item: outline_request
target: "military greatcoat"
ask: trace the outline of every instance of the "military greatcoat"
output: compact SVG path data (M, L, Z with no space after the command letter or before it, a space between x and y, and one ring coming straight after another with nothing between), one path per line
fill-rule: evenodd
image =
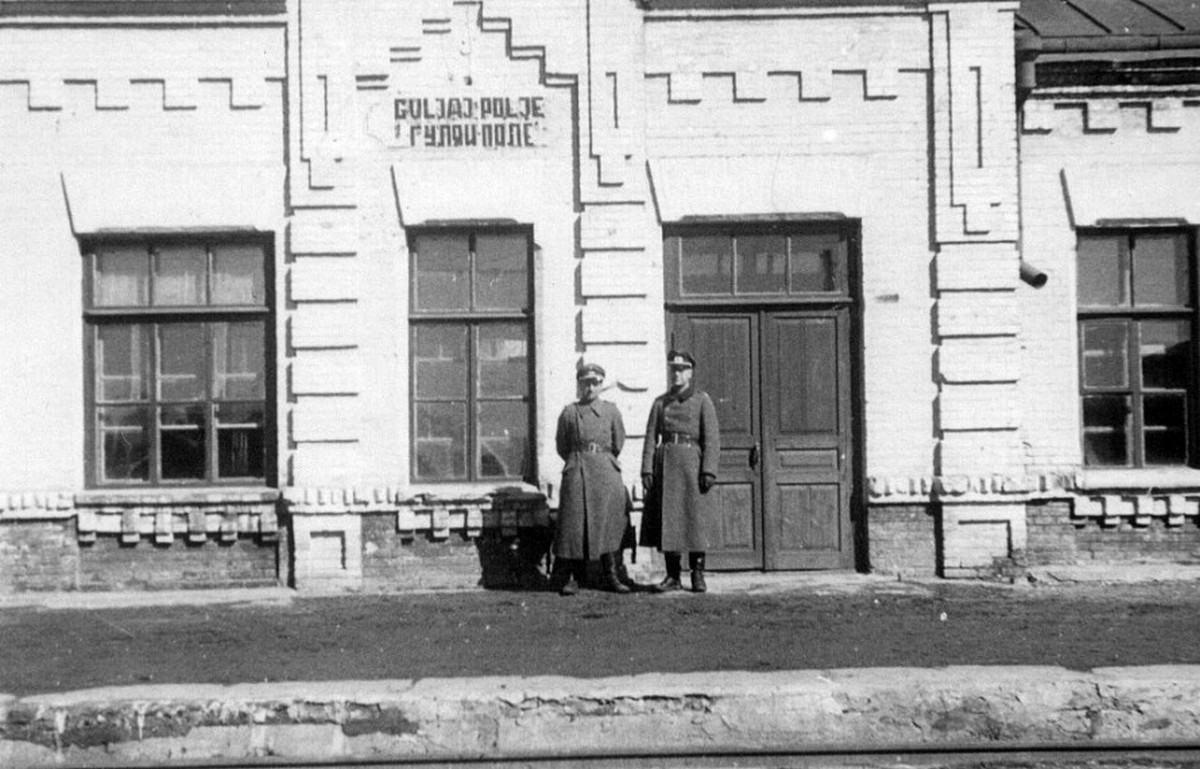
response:
M560 492L560 502L554 551L558 558L596 560L602 555L619 550L628 520L627 495L617 458L624 445L625 430L620 412L614 404L597 398L589 403L574 403L567 406L559 417L556 435L557 452L565 461Z
M679 392L669 392L655 399L647 423L641 470L642 475L653 475L653 481L645 499L640 544L656 547L665 552L702 552L708 550L715 540L719 524L716 494L700 492L699 477L707 473L717 477L720 452L720 438L715 408L708 394L689 387Z

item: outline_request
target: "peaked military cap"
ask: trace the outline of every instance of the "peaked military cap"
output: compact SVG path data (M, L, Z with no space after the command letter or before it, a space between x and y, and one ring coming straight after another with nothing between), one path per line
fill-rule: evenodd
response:
M588 363L580 366L577 371L577 381L590 381L603 382L606 376L605 369L597 364L592 363Z
M667 356L667 362L669 367L676 368L694 368L696 360L690 353L683 351L671 350Z

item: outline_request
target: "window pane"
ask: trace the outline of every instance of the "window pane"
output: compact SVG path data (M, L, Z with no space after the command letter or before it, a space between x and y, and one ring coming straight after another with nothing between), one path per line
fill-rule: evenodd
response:
M149 481L149 436L147 427L149 420L149 407L105 407L98 409L97 427L100 432L101 455L100 464L102 481Z
M479 404L480 453L478 470L480 478L519 478L524 476L528 445L529 407L523 402L484 402Z
M1190 357L1190 323L1186 321L1144 321L1139 324L1140 330L1140 349L1143 383L1144 388L1184 389L1188 388L1189 372L1191 368Z
M265 398L265 378L264 325L260 322L211 323L213 334L213 397L219 399L251 400Z
M790 269L791 273L791 291L796 292L826 292L839 291L838 274L846 260L846 243L839 238L825 235L816 236L792 236L791 241Z
M173 306L206 304L207 253L203 247L191 246L165 246L156 249L153 301L155 305Z
M1143 400L1145 431L1145 452L1147 464L1183 465L1187 463L1186 396L1182 393L1177 394L1157 394L1145 396Z
M219 478L263 478L265 450L264 409L262 403L249 403L235 404L223 403L216 406L218 455L217 460L217 473Z
M205 325L198 324L162 324L158 326L159 336L159 398L165 401L199 400L205 397Z
M482 397L523 397L528 393L527 328L522 324L488 324L478 327L477 334L479 373L478 395Z
M1182 234L1142 235L1134 240L1134 290L1135 304L1140 306L1157 305L1189 306L1190 276L1186 237Z
M150 366L150 325L114 325L105 324L96 327L97 401L138 401L147 400L149 396Z
M1129 302L1128 282L1129 262L1128 248L1125 236L1081 236L1078 240L1077 251L1078 263L1077 292L1079 304L1087 306L1127 306Z
M736 276L738 293L785 293L787 288L787 262L786 241L783 236L744 236L736 238Z
M212 305L264 305L266 301L265 284L265 257L263 247L254 245L217 245L213 249Z
M163 479L204 479L206 474L205 429L206 421L205 416L206 406L199 405L163 407L160 411L160 433L161 473Z
M1128 441L1130 410L1127 396L1087 396L1083 398L1084 444L1085 465L1127 465L1129 458Z
M726 235L718 237L684 237L680 239L681 244L680 261L681 289L684 294L729 294L732 290L732 239Z
M419 399L466 399L468 392L467 382L468 376L467 355L468 327L464 325L440 324L426 324L412 326L413 365L415 397Z
M416 408L416 476L418 480L446 480L463 479L467 477L466 403L417 403Z
M149 253L145 247L105 247L96 249L96 265L93 304L98 307L113 306L146 306L149 302Z
M1128 387L1128 339L1129 327L1127 322L1122 320L1103 320L1099 321L1085 321L1080 324L1083 349L1083 383L1085 388L1119 388Z
M470 308L469 262L468 237L464 234L438 234L417 236L415 244L415 287L414 306L416 310L466 310Z
M528 253L528 238L523 234L480 234L476 236L476 254L475 309L506 309L523 310L528 307L528 280L527 275Z

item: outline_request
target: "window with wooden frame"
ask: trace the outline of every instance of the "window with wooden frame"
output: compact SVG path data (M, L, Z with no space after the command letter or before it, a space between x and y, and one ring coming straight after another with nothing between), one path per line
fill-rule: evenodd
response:
M85 287L84 315L87 368L88 461L90 486L152 486L266 483L270 478L273 464L269 402L270 365L269 241L263 239L181 238L102 240L84 243Z
M531 444L533 403L531 340L532 336L531 264L532 233L528 228L426 229L410 235L411 273L410 353L411 357L412 479L420 482L522 480L533 476Z
M679 302L698 301L767 301L797 299L809 300L830 299L847 296L850 291L848 274L850 245L848 232L836 225L806 223L802 224L714 225L675 227L669 229L664 239L664 268L666 272L666 300Z
M1127 467L1193 465L1196 457L1196 341L1195 236L1186 230L1081 230L1077 242L1077 290L1083 456L1085 465Z

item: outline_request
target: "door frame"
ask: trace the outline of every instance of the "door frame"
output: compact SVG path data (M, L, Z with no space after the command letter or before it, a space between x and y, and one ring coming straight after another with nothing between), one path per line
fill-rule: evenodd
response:
M678 262L669 257L664 247L663 274L667 289L664 293L663 332L668 347L673 347L672 316L678 313L751 313L759 315L758 334L762 333L762 318L765 313L846 308L849 322L848 356L849 437L851 445L847 459L851 464L849 475L848 518L851 529L847 568L865 572L869 567L869 548L865 489L866 450L865 389L864 381L865 361L862 286L862 223L858 218L817 219L775 222L726 220L664 224L663 239L685 235L730 232L749 234L783 230L793 233L837 231L845 236L848 247L844 276L846 292L834 296L806 295L802 296L682 297L670 289L670 282L677 286L680 278ZM761 382L762 365L760 360L753 377ZM761 537L762 510L755 524ZM765 549L763 563L756 570L766 571Z

